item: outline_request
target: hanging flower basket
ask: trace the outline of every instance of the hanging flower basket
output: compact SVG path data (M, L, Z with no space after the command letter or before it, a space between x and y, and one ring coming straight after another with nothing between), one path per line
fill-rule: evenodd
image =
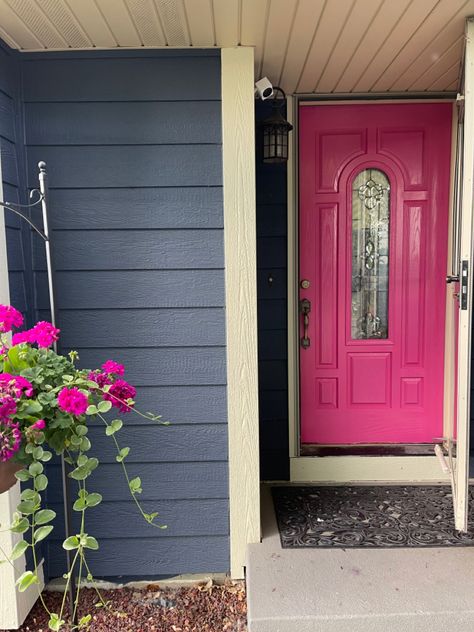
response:
M17 481L15 473L22 469L22 465L11 461L5 462L0 462L0 493L8 491Z
M101 504L102 496L88 486L88 478L100 465L97 455L91 456L92 439L89 435L89 422L102 425L104 433L115 445L117 466L121 469L138 511L150 526L162 529L167 527L156 523L158 512L145 511L139 499L142 489L141 478L129 478L126 463L131 448L120 445L117 436L123 425L122 420L107 414L113 410L122 413L132 412L147 420L165 425L160 416L137 411L134 399L137 390L123 379L125 367L111 359L104 362L99 370L79 369L76 365L79 356L73 350L65 357L52 349L59 337L59 329L47 322L38 322L32 329L13 334L10 341L10 331L23 325L22 315L13 306L0 306L0 493L9 489L16 479L25 483L16 512L12 517L11 530L23 536L13 550L9 561L12 562L30 550L34 568L22 574L17 583L20 592L38 583L36 547L38 543L47 538L54 529L56 512L44 506L43 494L48 485L47 464L55 454L63 456L69 468L69 475L76 487L77 493L72 509L77 515L77 532L64 540L63 548L72 554L72 566L65 576L66 588L60 612L50 613L49 630L60 630L65 624L66 598L72 578L78 576L76 603L70 604L73 622L76 617L81 578L93 579L87 559L87 552L100 548L97 539L87 531L86 513ZM79 628L86 628L92 616L87 615L77 622Z

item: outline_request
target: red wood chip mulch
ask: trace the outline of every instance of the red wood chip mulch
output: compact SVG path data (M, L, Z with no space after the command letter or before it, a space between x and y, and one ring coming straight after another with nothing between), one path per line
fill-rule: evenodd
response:
M158 584L150 584L146 590L136 590L128 588L100 592L108 605L108 609L94 606L99 600L95 591L91 589L81 590L81 601L79 609L79 616L91 613L92 619L88 631L95 632L246 632L246 604L245 587L243 582L229 582L221 586L209 582L203 586L174 589L161 589ZM48 616L38 602L19 632L48 632ZM45 592L44 597L51 611L58 613L62 597L61 593ZM69 626L62 628L62 632L70 632Z

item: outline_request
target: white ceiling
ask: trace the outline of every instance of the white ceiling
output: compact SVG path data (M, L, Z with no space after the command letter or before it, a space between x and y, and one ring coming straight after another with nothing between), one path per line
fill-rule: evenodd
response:
M465 17L474 14L474 0L0 0L0 36L12 47L25 51L131 47L216 47L241 45L255 47L257 77L266 75L289 93L322 93L427 91L434 92L457 90Z

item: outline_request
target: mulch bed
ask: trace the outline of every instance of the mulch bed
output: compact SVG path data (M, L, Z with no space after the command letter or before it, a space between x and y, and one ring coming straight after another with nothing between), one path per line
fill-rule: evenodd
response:
M246 632L246 599L244 582L229 582L224 585L215 585L209 582L205 585L189 588L169 589L161 589L159 584L150 584L145 591L126 588L101 592L103 598L109 604L108 609L95 607L98 600L97 593L91 589L84 589L81 593L79 616L91 613L93 617L89 628L91 632ZM48 617L41 606L37 603L19 632L48 632ZM62 594L53 592L45 592L44 597L51 611L58 612ZM63 627L61 632L70 632L70 627Z

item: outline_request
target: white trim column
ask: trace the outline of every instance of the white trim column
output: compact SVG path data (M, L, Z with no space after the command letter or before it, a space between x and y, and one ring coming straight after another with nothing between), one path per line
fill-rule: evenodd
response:
M258 401L257 326L256 250L256 214L254 88L254 48L236 47L222 49L221 53L224 221L226 309L227 379L229 455L230 537L231 574L235 578L243 578L247 544L260 541L260 501Z
M16 581L26 569L26 561L24 555L14 562L13 566L7 562L0 563L0 630L7 629L19 629L38 597L38 589L43 590L43 576L40 568L40 585L32 586L25 592L19 593L16 587ZM0 495L0 560L4 560L4 554L9 555L16 543L23 537L18 534L13 534L9 531L4 531L11 523L13 513L20 500L20 486L18 482L10 491ZM4 212L0 208L0 304L9 304L10 302L6 240L6 233L4 217ZM1 164L0 160L0 199L4 201Z
M457 530L467 531L468 513L469 445L470 420L472 317L473 303L472 294L473 262L473 237L474 149L474 20L468 19L466 23L466 41L464 71L464 137L462 199L460 233L460 274L463 275L462 262L466 262L468 274L467 305L459 310L457 377L457 429L455 491L455 522Z

